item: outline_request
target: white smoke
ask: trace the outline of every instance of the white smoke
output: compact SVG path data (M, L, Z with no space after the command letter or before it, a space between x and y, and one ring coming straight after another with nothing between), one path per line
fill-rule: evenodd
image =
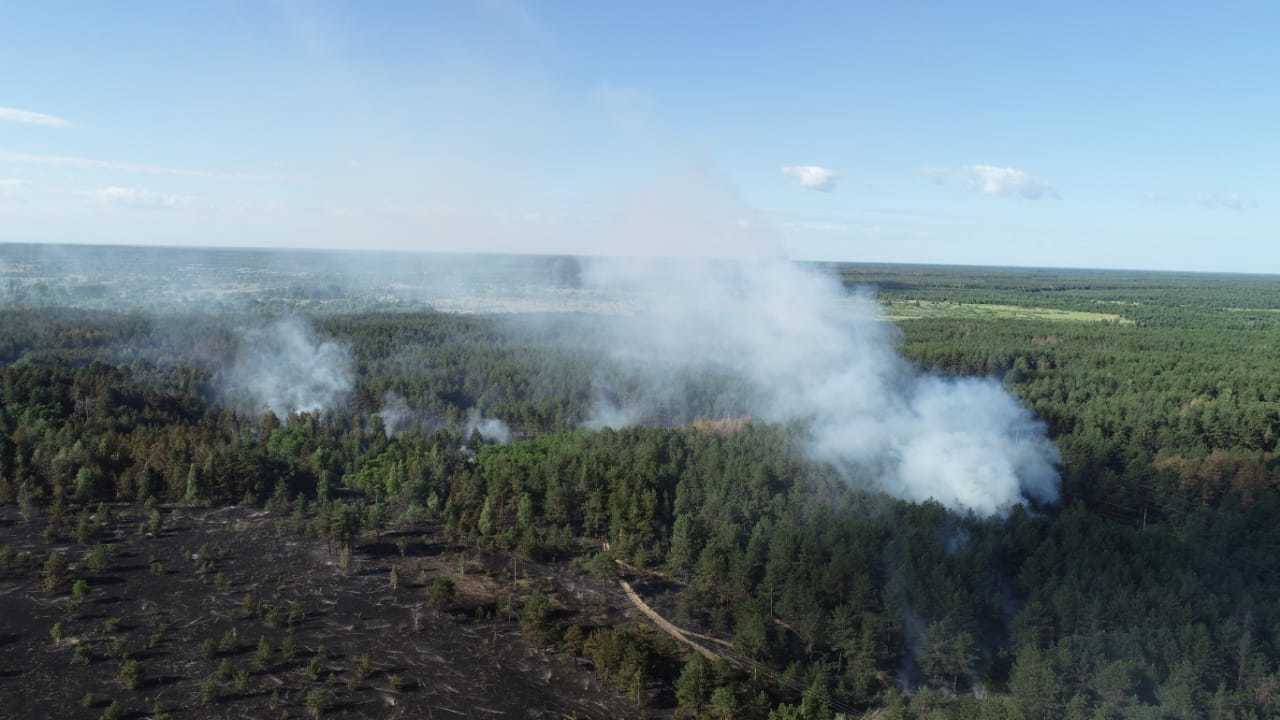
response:
M1042 424L998 383L989 379L950 379L920 373L898 354L896 327L882 319L877 302L867 294L850 294L830 275L783 260L757 259L742 261L599 261L588 264L587 282L637 293L648 311L618 322L608 343L610 354L651 386L641 394L653 403L668 403L682 391L674 378L713 374L736 378L738 395L753 416L772 422L800 423L808 428L809 449L815 459L833 464L850 478L912 501L934 499L954 509L992 516L1028 499L1057 500L1057 449L1046 437ZM663 414L663 409L602 401L589 426L616 426Z
M316 412L335 408L348 396L353 386L352 360L348 348L338 342L317 338L309 326L297 318L285 318L265 326L248 329L242 333L239 352L234 361L221 377L224 394L241 407L256 412L269 410L282 419L295 412Z
M420 419L403 397L394 392L389 391L383 394L381 407L376 414L380 417L386 436L390 438L419 424Z
M482 438L488 441L500 443L509 443L512 439L512 432L509 426L501 420L494 418L484 418L478 410L473 409L469 412L465 432L466 436L470 436L474 432L478 432Z

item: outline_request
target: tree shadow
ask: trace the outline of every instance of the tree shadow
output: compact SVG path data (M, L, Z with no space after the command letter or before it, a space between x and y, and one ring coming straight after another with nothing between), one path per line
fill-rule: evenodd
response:
M183 680L183 678L175 675L161 675L163 676L150 677L146 678L139 686L143 689L152 689L169 686L177 683Z
M92 576L87 579L91 588L120 585L126 583L127 579L114 575L105 575L101 576Z

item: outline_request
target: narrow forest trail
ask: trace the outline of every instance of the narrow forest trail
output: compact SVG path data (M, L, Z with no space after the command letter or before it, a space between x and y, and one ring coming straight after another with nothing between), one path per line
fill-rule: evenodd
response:
M690 648L712 662L724 661L756 676L763 675L780 687L785 688L799 696L804 694L806 688L789 681L774 669L734 651L732 643L724 640L682 629L662 616L641 597L627 580L619 579L620 585L631 604L658 628L680 643ZM832 699L831 707L850 718L858 716L857 710ZM873 720L881 714L881 707L860 714L861 720ZM639 574L661 574L642 571L616 559L616 563L623 568ZM690 638L696 638L717 645L721 649L713 649Z
M637 609L660 629L679 642L691 648L713 662L721 659L720 655L691 640L683 630L665 619L639 597L627 580L619 580L624 592L631 603Z

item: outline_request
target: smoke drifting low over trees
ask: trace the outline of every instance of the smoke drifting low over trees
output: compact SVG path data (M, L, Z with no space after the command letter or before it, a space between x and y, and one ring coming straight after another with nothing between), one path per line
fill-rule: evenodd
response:
M706 388L695 383L718 377L720 384L712 404L745 412L766 421L801 425L812 458L835 465L846 478L912 501L934 499L951 508L986 515L1002 512L1027 499L1050 503L1058 498L1057 450L1046 436L1044 426L996 381L985 379L951 379L919 372L898 354L896 328L883 320L876 301L865 293L848 293L833 276L782 260L724 261L593 261L586 275L588 282L632 294L639 299L637 314L609 321L598 337L604 341L608 357L630 373L632 402L619 402L620 391L598 381L599 400L588 425L615 427L675 417L686 421L706 412Z
M230 365L219 372L218 377L223 396L232 405L251 412L271 411L283 419L296 412L319 412L333 409L351 393L353 381L350 351L343 344L317 337L307 322L296 317L286 317L267 324L250 327L239 334L239 349Z

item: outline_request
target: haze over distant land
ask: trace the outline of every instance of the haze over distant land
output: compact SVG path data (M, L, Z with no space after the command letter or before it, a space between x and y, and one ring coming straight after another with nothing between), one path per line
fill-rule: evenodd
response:
M1280 97L1263 90L1280 69L1277 5L1253 2L1224 12L1208 5L1173 14L1097 2L1049 8L899 6L812 11L732 5L554 6L502 1L402 7L284 3L225 9L146 2L107 9L67 5L60 21L50 23L47 3L8 8L0 64L10 71L0 92L0 241L659 255L686 251L667 231L701 235L700 252L736 257L743 234L768 236L769 252L804 259L1263 272L1280 272L1275 195L1280 144L1271 128Z

